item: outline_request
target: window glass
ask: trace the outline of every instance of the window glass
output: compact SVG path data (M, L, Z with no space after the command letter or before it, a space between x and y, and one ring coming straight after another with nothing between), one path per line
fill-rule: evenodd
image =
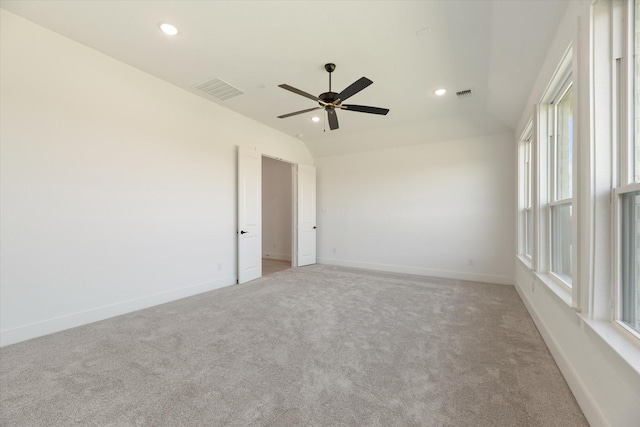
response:
M532 197L532 179L531 148L532 144L531 141L531 137L525 142L524 150L525 160L525 178L524 176L525 186L524 190L525 194L525 254L531 257L533 252L533 220Z
M525 207L531 207L532 203L532 199L531 188L532 184L531 179L532 175L531 158L531 139L528 139L525 143Z
M567 285L572 286L573 229L572 224L572 184L573 137L572 82L559 95L552 104L552 130L553 134L551 150L550 181L551 196L550 211L550 271Z
M525 251L528 256L532 257L533 251L533 212L532 208L528 208L525 212L526 236L526 246Z
M571 221L572 215L572 207L571 202L557 205L551 207L551 228L552 234L551 249L551 271L571 286L572 264L573 251L572 244L572 225Z
M621 298L622 304L622 321L635 330L640 333L640 191L636 191L622 194L622 236L621 240L622 246L622 276Z
M555 163L555 200L560 200L567 199L572 197L572 160L573 138L572 92L571 86L560 99L555 106L556 130L556 140L554 153Z
M620 185L618 189L620 196L620 239L619 243L620 253L619 263L620 273L618 303L618 320L640 334L640 192L634 182L640 182L640 56L637 51L640 44L640 0L636 0L629 5L635 6L633 23L634 27L629 40L633 47L630 53L633 57L632 62L634 70L633 77L629 79L627 87L632 86L633 102L627 117L632 117L633 125L633 133L628 140L624 140L621 146L620 156L623 162L631 166L631 172L628 176L621 167ZM626 162L626 154L630 155L630 161Z
M634 87L634 97L635 101L634 116L634 143L632 151L633 176L634 182L640 182L640 96L640 56L639 52L640 48L640 0L635 0L635 12L633 41L634 47L633 51L634 61L634 77L633 81Z

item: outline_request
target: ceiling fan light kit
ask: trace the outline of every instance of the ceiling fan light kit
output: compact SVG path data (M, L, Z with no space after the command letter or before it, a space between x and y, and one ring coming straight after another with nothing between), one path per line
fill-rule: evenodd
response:
M350 85L340 93L333 92L331 86L331 73L335 70L336 65L332 63L327 63L324 67L329 74L329 91L321 94L317 97L308 93L283 83L279 87L318 102L319 106L312 108L278 116L278 118L285 118L320 109L326 110L330 129L334 130L339 128L336 109L366 113L371 114L386 115L390 109L376 107L348 104L342 104L343 101L364 89L373 83L373 82L364 76Z

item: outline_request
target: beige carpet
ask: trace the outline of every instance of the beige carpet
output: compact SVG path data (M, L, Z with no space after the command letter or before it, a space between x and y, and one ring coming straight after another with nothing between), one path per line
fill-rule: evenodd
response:
M513 287L371 272L318 265L282 271L250 283L230 287L0 349L0 425L5 426L402 426L581 426L588 425Z

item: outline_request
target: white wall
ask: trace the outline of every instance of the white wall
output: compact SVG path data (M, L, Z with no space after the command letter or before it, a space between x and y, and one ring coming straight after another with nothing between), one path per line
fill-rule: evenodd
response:
M291 261L292 241L292 164L270 158L262 157L262 251L263 257Z
M427 143L422 145L317 159L318 177L318 262L398 272L512 284L514 272L513 264L514 238L515 168L513 161L515 147L512 133L466 139Z
M0 180L1 255L0 274L0 341L3 345L234 283L236 274L236 146L243 145L292 162L314 163L303 143L241 116L3 10L1 15L0 108L1 175Z
M606 80L593 84L589 60L591 52L603 50L601 45L595 49L590 40L590 18L592 2L588 0L571 2L546 57L515 134L519 136L533 113L535 104L539 102L554 72L568 46L573 45L573 74L577 97L576 126L577 196L574 211L578 220L577 269L574 273L573 286L577 290L573 308L559 297L543 280L544 270L536 274L521 261L516 260L516 287L591 425L596 426L639 426L640 419L640 372L624 359L636 358L634 362L637 367L640 343L624 333L620 334L606 317L610 316L611 281L610 260L610 212L609 197L611 173L601 166L610 163L610 135L607 128L610 114L604 120L590 108L591 96L595 94L599 97L611 87ZM595 9L608 9L609 1L593 2ZM604 136L606 148L593 146ZM610 68L606 61L595 66L598 70ZM608 26L609 18L599 17L600 25ZM594 109L609 108L597 104ZM597 117L595 124L590 122L591 117Z

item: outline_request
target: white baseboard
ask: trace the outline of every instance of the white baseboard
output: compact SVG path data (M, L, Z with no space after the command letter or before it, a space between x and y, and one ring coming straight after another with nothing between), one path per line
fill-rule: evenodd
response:
M286 254L281 253L269 252L263 252L262 257L264 258L268 258L278 260L291 261L291 255L290 253Z
M237 279L230 277L210 282L193 285L156 294L117 303L91 309L53 318L10 329L0 330L0 347L76 327L161 304L184 298L235 284Z
M388 272L410 274L415 275L473 281L509 285L513 285L515 279L509 276L493 275L489 275L483 274L442 270L426 269L417 267L413 267L392 265L371 263L356 261L332 259L328 258L318 258L316 263L323 264L332 265L365 269Z
M524 292L516 282L515 288L533 320L537 328L546 344L578 403L589 423L593 427L608 427L610 426L593 398L559 345L537 311L531 303Z

